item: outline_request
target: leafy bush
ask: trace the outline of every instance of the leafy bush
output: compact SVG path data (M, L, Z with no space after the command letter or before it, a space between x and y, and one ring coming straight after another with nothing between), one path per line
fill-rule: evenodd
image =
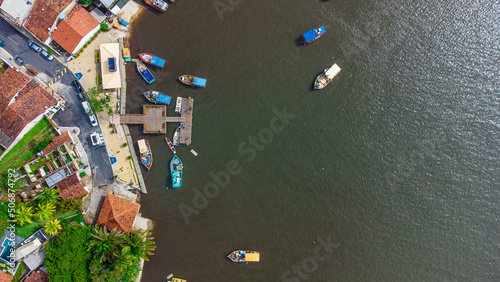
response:
M84 5L89 5L93 3L93 0L80 0L80 3Z
M49 48L48 50L47 48L47 53L52 55L53 53L54 55L54 50Z
M49 143L46 141L42 141L42 143L41 141L37 147L37 150L40 151L44 150L47 146Z
M80 174L81 177L83 177L87 174L86 173L82 171Z
M109 26L105 23L101 23L100 25L100 29L103 31L107 31L109 30Z

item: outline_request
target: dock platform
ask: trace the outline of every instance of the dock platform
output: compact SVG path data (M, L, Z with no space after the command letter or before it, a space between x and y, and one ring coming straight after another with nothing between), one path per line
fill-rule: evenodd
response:
M166 123L169 122L185 123L185 117L167 117L166 114L167 113L166 106L162 105L143 105L143 114L127 114L115 115L110 119L113 124L143 124L143 133L150 134L166 134Z
M194 99L190 98L182 98L181 114L181 118L183 118L185 122L181 122L179 138L179 143L188 145L191 144L192 138L191 140L192 134L192 125L193 109L193 105Z

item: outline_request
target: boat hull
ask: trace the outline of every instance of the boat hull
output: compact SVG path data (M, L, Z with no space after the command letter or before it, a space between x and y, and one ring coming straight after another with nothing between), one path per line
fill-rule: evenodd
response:
M201 78L190 75L183 75L178 78L180 82L186 85L196 87L205 88L206 84L206 79Z
M227 257L233 262L240 263L255 262L259 262L260 260L260 253L255 251L243 250L237 250L230 253Z
M140 53L139 56L140 58L143 62L156 67L163 68L165 64L165 60L161 58L150 53Z
M165 139L165 140L168 146L173 153L176 154L176 152L175 148L170 140L170 138L169 140L167 136Z
M174 156L171 161L170 163L170 167L172 183L172 187L174 188L178 188L182 186L182 169L183 169L181 160L176 156Z
M164 3L164 5L162 5L163 8L158 7L153 4L154 2L154 0L144 0L144 2L153 8L161 12L165 12L168 8L168 4L166 2L162 1L160 1Z
M136 65L138 71L143 78L148 84L152 84L155 80L155 79L151 72L144 64L145 63L137 62Z
M325 88L340 71L341 70L339 66L337 64L333 64L332 66L324 70L316 79L314 85L314 89L320 90Z
M148 140L144 139L140 139L142 140L138 140L139 153L141 161L141 162L145 167L146 169L150 170L152 166L153 162L153 158Z
M322 37L325 33L326 31L324 27L322 25L321 27L314 29L312 29L303 34L301 41L302 44L308 44L313 42L317 40Z
M143 93L143 94L148 101L155 104L164 104L169 105L170 103L171 97L157 91L151 90L152 91L147 91Z

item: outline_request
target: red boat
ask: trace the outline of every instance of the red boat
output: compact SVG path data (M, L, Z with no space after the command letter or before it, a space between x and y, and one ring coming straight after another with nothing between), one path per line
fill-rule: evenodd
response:
M144 0L144 2L154 8L162 12L164 12L167 10L168 6L168 5L165 1L161 0Z
M176 152L175 148L172 143L169 139L170 138L166 137L165 140L168 146L173 153L176 154Z

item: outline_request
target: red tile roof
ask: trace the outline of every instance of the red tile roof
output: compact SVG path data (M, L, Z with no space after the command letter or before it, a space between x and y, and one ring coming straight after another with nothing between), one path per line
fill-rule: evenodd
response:
M14 68L8 68L0 77L0 113L4 111L7 106L9 101L28 83L30 79L25 75L22 72L18 71Z
M25 92L24 89L19 93L21 94L26 93L19 98L10 106L24 119L29 122L31 121L41 114L43 114L49 107L57 105L57 100L53 97L44 89L39 85L34 87L28 84L27 88L31 88Z
M139 205L126 200L112 194L108 194L105 199L102 205L96 224L100 226L104 225L110 230L115 228L120 231L122 231L129 234L131 230L136 217L139 210Z
M52 34L52 38L62 47L69 53L73 53L78 45L84 37L99 25L99 22L82 7L78 6L72 11L65 20L60 22L57 27L57 30Z
M63 200L70 199L75 199L83 196L87 194L88 193L80 182L79 178L76 174L72 174L72 175L61 181L56 184L57 189L58 187L59 193L60 195Z
M0 129L7 135L13 139L15 139L29 122L23 119L16 111L11 108L13 107L8 107L0 116Z
M5 271L0 270L0 282L10 282L13 278L14 276L12 274L4 272Z
M49 280L47 274L42 270L40 269L36 271L32 271L30 275L23 281L26 282L49 282Z
M49 36L49 30L53 25L59 15L73 0L44 0L42 1L35 1L35 3L25 25L26 28L38 38L42 41L46 41Z
M45 154L47 154L55 150L61 146L66 143L72 142L71 136L70 135L67 131L54 138L44 150Z

